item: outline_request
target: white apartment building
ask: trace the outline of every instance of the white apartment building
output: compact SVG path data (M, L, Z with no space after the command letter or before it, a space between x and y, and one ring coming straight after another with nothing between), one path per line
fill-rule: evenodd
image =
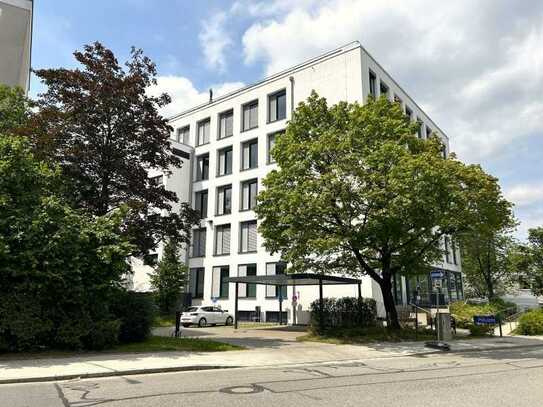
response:
M33 0L0 0L0 83L10 86L19 86L28 92L30 72L32 33L32 24Z
M314 90L332 105L341 101L365 103L370 95L384 95L400 103L407 115L423 124L419 136L424 138L435 132L442 138L448 152L448 138L439 128L357 41L285 70L256 83L183 112L169 119L176 132L172 136L174 145L190 154L190 164L182 169L183 177L175 173L165 181L166 187L181 191L180 199L189 199L203 217L200 226L193 231L192 245L187 260L190 271L190 288L193 304L216 304L227 310L234 310L234 285L223 281L228 277L282 273L285 268L278 255L272 255L264 249L262 238L258 235L256 215L253 210L256 195L262 187L262 180L276 165L270 155L276 135L285 130L293 109ZM279 320L278 290L271 286L241 284L239 295L239 320L253 316L258 306L261 320ZM446 271L446 277L443 281L445 296L453 300L463 297L461 270L458 254L446 239L447 255L435 267ZM283 317L292 322L292 297L297 296L296 310L298 324L308 322L308 305L318 297L318 287L284 287ZM410 302L415 288L419 284L424 299L429 299L429 278L425 276L408 280L401 276L395 283L395 294L398 304ZM362 296L376 298L380 314L385 315L379 286L368 277L363 277ZM328 297L357 296L357 286L325 286L324 295Z

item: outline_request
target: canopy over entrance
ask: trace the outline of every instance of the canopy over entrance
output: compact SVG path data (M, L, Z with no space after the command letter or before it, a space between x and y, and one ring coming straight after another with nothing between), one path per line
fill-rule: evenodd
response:
M235 328L238 329L238 292L239 284L250 284L269 285L278 287L289 286L319 286L319 297L320 303L319 312L322 314L320 319L322 322L323 304L323 285L337 285L356 284L358 287L358 297L361 298L361 280L357 279L330 275L324 275L312 273L296 273L294 274L260 275L252 276L230 277L224 280L230 283L235 283ZM279 309L280 323L282 323L282 304L283 298L279 289Z

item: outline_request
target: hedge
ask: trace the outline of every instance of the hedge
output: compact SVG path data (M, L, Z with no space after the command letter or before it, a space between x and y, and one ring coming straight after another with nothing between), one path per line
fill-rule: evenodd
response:
M527 312L519 318L519 324L517 329L517 333L523 335L543 335L543 309L535 309Z
M313 301L310 307L311 315L310 330L315 333L321 333L324 331L335 328L370 327L376 325L377 312L375 299L369 299L350 297L344 297L342 298L323 298L323 307L322 320L321 322L320 304L320 300Z

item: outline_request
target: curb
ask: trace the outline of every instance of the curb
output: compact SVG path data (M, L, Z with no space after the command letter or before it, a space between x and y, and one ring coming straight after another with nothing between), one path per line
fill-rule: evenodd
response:
M175 372L207 370L213 370L244 367L234 365L230 366L210 365L194 365L192 366L158 368L137 369L122 371L75 374L51 376L36 377L5 379L0 379L0 385L5 384L31 383L59 381L78 379L97 378L120 376L124 376L144 374L149 374Z

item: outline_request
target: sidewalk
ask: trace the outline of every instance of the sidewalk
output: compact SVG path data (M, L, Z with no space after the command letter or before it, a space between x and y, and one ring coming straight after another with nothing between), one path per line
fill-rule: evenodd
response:
M365 345L342 345L286 340L284 344L262 347L257 347L247 350L210 353L169 352L137 354L106 354L93 356L27 360L0 360L0 384L60 380L79 378L115 376L149 373L243 367L274 367L324 362L385 358L431 354L439 351L427 348L420 342L384 343ZM451 352L464 352L525 347L543 346L543 337L534 338L522 337L508 337L506 338L492 338L459 340L451 342ZM239 344L242 338L237 338Z

